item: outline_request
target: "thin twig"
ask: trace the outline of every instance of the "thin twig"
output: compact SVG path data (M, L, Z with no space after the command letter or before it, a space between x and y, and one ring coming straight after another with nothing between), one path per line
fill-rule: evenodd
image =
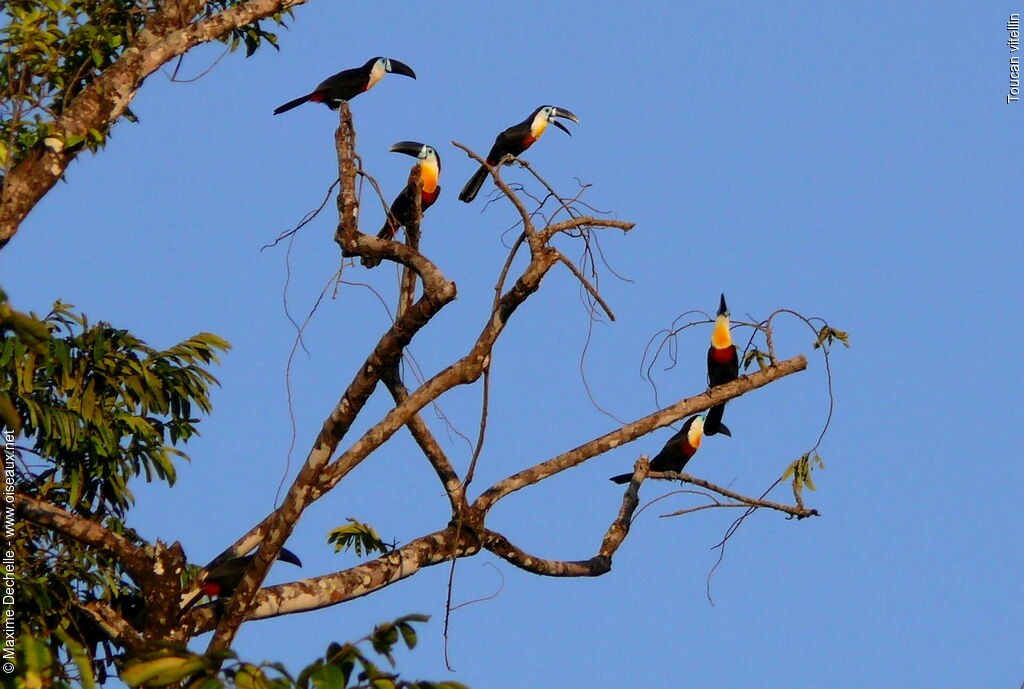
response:
M611 321L616 321L614 314L608 305L595 288L567 257L559 251L557 255L558 260L567 267L602 308Z

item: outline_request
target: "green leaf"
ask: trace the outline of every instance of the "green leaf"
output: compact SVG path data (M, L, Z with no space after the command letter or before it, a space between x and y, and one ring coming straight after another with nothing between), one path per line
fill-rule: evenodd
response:
M316 689L344 689L347 685L347 680L339 667L333 664L329 664L320 666L310 673L309 677Z
M43 642L31 636L26 635L19 638L18 642L22 656L22 661L27 670L37 673L47 673L52 663L52 657L49 650Z
M79 675L78 679L83 689L95 689L95 679L93 674L92 659L84 647L71 638L63 629L58 629L53 632L63 643L67 649L78 671Z
M157 683L157 677L163 678L167 683L181 679L194 671L192 658L174 655L169 655L146 660L142 660L128 663L122 671L120 676L122 681L130 686L138 686L145 683ZM167 681L167 677L176 678Z
M795 474L797 462L793 461L787 468L783 474L780 478L780 480L784 480L791 476Z
M409 623L400 622L396 624L396 626L400 632L403 640L408 649L413 650L417 643L417 636L415 631Z
M384 542L373 527L350 517L347 526L337 527L328 533L327 543L335 545L335 552L345 551L350 548L354 550L357 556L361 557L364 553L368 555L372 552L388 553L391 549L389 545Z

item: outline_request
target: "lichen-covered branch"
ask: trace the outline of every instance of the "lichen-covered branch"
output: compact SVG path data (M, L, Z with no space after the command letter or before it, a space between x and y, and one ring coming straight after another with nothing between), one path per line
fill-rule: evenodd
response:
M249 619L262 619L330 607L371 593L415 574L422 569L459 557L475 555L481 548L471 530L450 526L442 530L418 538L387 554L343 571L300 581L266 588L258 593ZM216 622L212 605L192 611L188 622L190 635L200 634L212 628Z

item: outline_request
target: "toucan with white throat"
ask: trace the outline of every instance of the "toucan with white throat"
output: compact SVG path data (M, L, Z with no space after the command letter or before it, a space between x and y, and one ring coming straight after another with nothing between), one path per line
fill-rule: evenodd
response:
M704 432L705 422L705 416L697 415L689 418L685 421L680 431L670 438L659 453L650 462L650 470L660 472L680 472L699 449ZM632 480L634 473L630 472L612 477L608 480L618 484L625 484Z
M307 102L323 103L333 110L337 110L343 101L347 101L372 88L388 73L396 73L416 79L414 71L407 65L395 59L377 56L372 58L360 67L344 70L327 78L309 93L277 107L274 111L274 115L283 113Z
M461 201L469 203L475 199L488 174L488 167L494 167L502 163L507 156L518 156L531 146L544 132L549 124L553 124L571 136L571 132L555 118L567 119L579 124L579 119L567 109L549 105L545 105L536 109L525 120L506 129L498 135L486 159L486 165L482 165L466 184L458 196Z

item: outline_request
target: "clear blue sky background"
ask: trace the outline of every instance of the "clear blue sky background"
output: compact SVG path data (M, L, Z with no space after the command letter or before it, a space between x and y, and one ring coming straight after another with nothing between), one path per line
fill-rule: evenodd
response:
M534 3L348 3L314 0L281 35L282 51L227 57L205 79L181 85L154 74L132 105L142 124L120 124L104 153L77 161L0 256L3 283L18 308L44 310L58 296L161 347L206 329L235 345L217 372L223 385L176 488L142 487L131 523L147 537L181 541L194 563L214 556L271 509L291 437L283 370L295 334L282 310L285 251L258 249L319 203L336 172L333 113L313 104L274 118L270 110L339 70L383 54L412 64L420 79L389 78L353 103L363 161L391 198L403 184L412 160L386 152L399 139L425 140L442 152L442 197L426 218L424 248L459 286L459 296L415 343L413 351L430 374L467 348L483 323L512 215L507 203L465 206L455 196L474 166L447 142L455 139L485 153L495 134L545 102L567 107L582 118L571 139L552 129L526 156L551 182L568 191L581 177L591 203L637 225L633 233L602 232L605 255L630 284L605 275L601 288L620 320L596 327L586 366L597 399L620 417L634 419L655 409L650 388L638 376L647 339L689 308L712 311L725 290L734 315L763 317L780 306L823 317L851 334L853 349L834 352L836 412L809 501L823 516L798 522L759 512L734 536L705 596L717 543L736 513L719 509L668 520L656 516L695 503L685 496L670 497L640 516L608 575L594 580L539 578L484 555L458 563L454 600L501 594L453 613L450 652L456 675L444 672L441 635L448 566L435 567L374 596L320 612L247 625L237 643L245 658L283 660L296 669L333 641L362 636L376 622L417 611L433 615L420 648L399 658L409 677L454 678L477 689L531 686L1018 687L1023 680L1021 385L1021 170L1023 105L1004 102L1009 87L1007 15L1024 7L1001 3ZM513 322L495 353L490 429L475 488L610 430L613 422L590 406L577 370L588 322L571 277L556 269ZM757 495L818 437L827 402L822 362L802 325L780 322L780 355L809 354L809 370L731 403L726 416L735 437L708 440L690 467L697 475ZM353 515L400 543L445 525L448 506L430 469L403 432L308 513L290 543L307 566L274 568L271 582L321 574L352 565L353 555L332 555L325 531ZM638 453L657 451L672 431L665 429L500 503L490 523L534 555L579 560L593 555L622 495L606 477L628 469ZM371 293L348 285L318 310L292 374L297 436L292 475L324 418L388 319ZM290 306L301 318L338 265L332 205L295 239ZM680 366L659 376L663 403L702 391L708 328L691 330L680 340ZM463 433L475 433L479 387L445 397L443 408ZM345 274L391 294L396 273L388 266ZM199 74L220 54L214 46L188 56L183 74ZM376 231L382 211L365 202L363 230ZM470 454L458 438L446 446L461 470ZM642 489L645 500L671 490L653 482ZM379 391L367 411L381 413L387 402ZM527 181L525 170L508 169L506 179Z

